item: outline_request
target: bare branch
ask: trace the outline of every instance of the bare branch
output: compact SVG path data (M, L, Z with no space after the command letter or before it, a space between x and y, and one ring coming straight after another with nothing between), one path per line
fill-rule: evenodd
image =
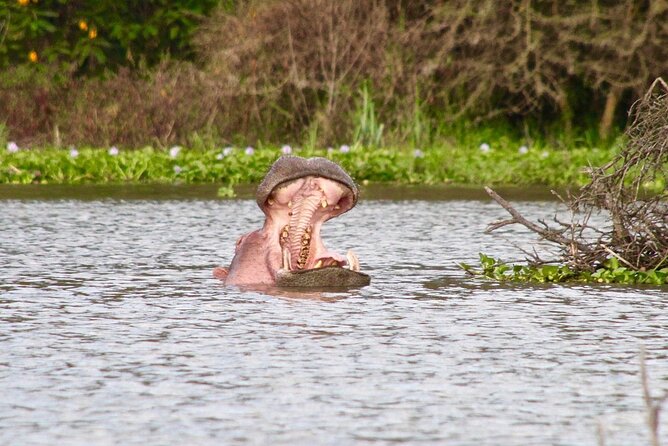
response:
M490 232L499 227L514 223L522 225L541 236L544 239L562 245L570 245L584 252L588 252L589 248L585 245L562 236L558 230L554 230L544 225L544 228L530 221L524 217L505 200L489 187L484 187L488 195L510 213L513 219L504 221L502 225L499 225L500 221L489 226L486 232Z

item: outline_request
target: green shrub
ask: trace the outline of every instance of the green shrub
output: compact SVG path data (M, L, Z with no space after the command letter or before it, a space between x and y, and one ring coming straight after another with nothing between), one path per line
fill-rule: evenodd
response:
M109 0L87 1L79 0L7 0L0 3L0 29L4 38L0 39L0 69L23 63L30 64L55 63L61 66L76 66L80 72L99 73L106 69L115 69L121 66L132 66L142 62L152 66L157 63L167 54L176 59L191 59L194 55L190 40L192 34L203 17L215 6L222 5L229 9L234 7L234 2L215 0L187 0L176 2L168 0L119 1Z

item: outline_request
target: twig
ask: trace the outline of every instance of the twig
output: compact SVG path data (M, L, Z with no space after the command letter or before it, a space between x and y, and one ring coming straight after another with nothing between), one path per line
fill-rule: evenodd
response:
M544 228L528 220L524 217L505 200L489 187L485 187L485 190L491 198L495 200L500 205L513 217L511 220L506 220L495 222L489 225L486 231L488 233L503 226L516 223L524 226L530 230L538 234L546 240L562 245L571 247L571 249L576 248L580 251L588 253L592 250L587 246L574 240L563 236L557 231L551 229L546 224Z
M604 250L612 255L623 263L630 267L631 269L636 270L637 268L633 266L633 265L618 254L614 252L614 251L604 244L601 244L601 246Z
M655 401L651 394L649 386L649 382L646 365L645 355L645 349L641 347L640 356L640 371L643 390L643 397L647 413L647 423L650 430L650 440L652 446L660 446L659 435L659 418L662 404L668 399L668 392L664 393L663 397L659 398Z
M599 420L597 426L597 432L598 446L605 446L605 431L604 426L602 420Z

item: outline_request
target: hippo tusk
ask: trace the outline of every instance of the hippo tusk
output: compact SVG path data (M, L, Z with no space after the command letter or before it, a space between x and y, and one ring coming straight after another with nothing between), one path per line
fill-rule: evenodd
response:
M351 271L359 272L360 270L360 265L358 257L352 250L348 250L346 254L346 258L348 263L348 269L353 270Z
M282 247L282 269L289 271L292 269L291 266L291 259L289 250L287 246Z

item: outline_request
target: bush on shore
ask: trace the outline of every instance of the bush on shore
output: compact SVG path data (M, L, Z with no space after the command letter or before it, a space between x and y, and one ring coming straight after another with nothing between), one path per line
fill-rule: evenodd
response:
M355 139L368 145L414 144L422 146L449 140L454 126L508 122L520 133L556 130L570 136L577 128L594 129L605 138L625 123L624 112L654 78L668 70L668 7L662 2L549 2L446 0L420 0L412 3L392 0L277 0L236 2L220 1L198 28L192 26L183 41L184 48L193 48L195 57L182 57L157 35L154 64L102 63L93 51L72 61L54 50L52 60L21 55L22 66L11 65L0 76L0 122L4 122L4 137L24 144L93 145L191 144L200 139L230 143L290 141L326 145ZM47 54L56 31L11 42L37 42ZM117 56L137 42L108 41ZM41 17L45 22L74 18L47 2L59 18ZM9 59L19 57L7 39L0 44ZM76 39L64 38L61 48L77 48ZM100 22L97 36L84 42L100 42L105 26ZM21 0L13 8L41 8ZM157 13L149 13L144 23L155 23ZM86 71L93 63L104 70Z

